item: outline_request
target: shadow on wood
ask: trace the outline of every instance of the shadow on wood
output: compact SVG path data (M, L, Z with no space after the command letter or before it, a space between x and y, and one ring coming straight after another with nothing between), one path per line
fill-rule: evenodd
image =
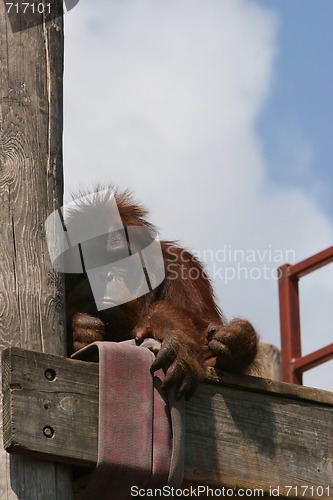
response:
M333 489L333 443L331 438L333 427L333 393L254 377L225 374L217 374L211 368L207 373L207 379L199 387L195 395L186 405L185 485L210 485L218 487L225 485L232 488L260 488L267 493L272 488L284 488L288 485L300 488L308 485L308 491L302 490L302 498L324 498L317 486ZM98 407L98 366L94 363L78 361L16 348L7 348L3 354L4 429L4 445L7 451L89 467L94 465L97 459ZM287 491L280 491L281 496Z

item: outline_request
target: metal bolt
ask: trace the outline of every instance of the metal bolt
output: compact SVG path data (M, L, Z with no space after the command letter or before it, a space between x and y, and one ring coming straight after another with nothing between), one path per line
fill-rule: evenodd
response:
M46 369L45 372L45 377L48 379L46 380L53 381L56 377L56 372L52 369Z
M49 426L45 426L43 430L44 436L48 438L52 438L54 434L54 430L53 428Z

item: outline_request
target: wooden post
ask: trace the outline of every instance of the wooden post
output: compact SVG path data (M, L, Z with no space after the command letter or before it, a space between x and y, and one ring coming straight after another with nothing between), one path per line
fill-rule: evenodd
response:
M23 29L13 32L7 15L5 2L0 1L0 219L0 340L1 350L7 346L19 346L60 355L65 355L65 342L63 300L63 277L52 270L45 238L44 222L48 215L62 204L63 185L62 162L62 89L63 61L63 18L59 17L48 23L43 22L28 29ZM73 499L71 471L67 466L10 455L3 450L1 434L0 457L0 499L5 500L11 499L66 500ZM23 19L17 18L18 26L23 26Z

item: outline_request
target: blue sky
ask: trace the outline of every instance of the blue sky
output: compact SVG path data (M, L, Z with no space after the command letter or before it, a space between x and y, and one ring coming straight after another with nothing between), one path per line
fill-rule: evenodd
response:
M176 239L203 259L213 282L219 303L228 318L238 315L246 317L257 327L263 341L279 345L279 316L276 268L287 260L299 261L331 245L333 241L332 166L332 67L329 53L332 46L332 4L330 0L151 0L99 0L100 8L86 0L82 0L65 17L65 111L64 147L65 185L67 195L81 184L112 183L132 189L150 210L152 222L158 226L162 238ZM301 280L302 341L304 354L332 341L333 265ZM332 389L333 366L332 362L306 375L306 384Z
M263 140L269 167L269 175L273 182L302 185L312 192L312 182L322 184L322 190L313 193L326 211L333 217L333 198L332 194L333 182L333 69L332 58L333 36L333 2L329 0L256 0L257 4L273 9L279 16L279 40L274 72L275 76L272 90L259 121L259 132ZM303 141L312 151L311 163L307 172L298 170L292 163L295 159L291 150L281 145L281 132L285 127L297 129L299 134L298 140ZM285 164L275 161L283 157Z

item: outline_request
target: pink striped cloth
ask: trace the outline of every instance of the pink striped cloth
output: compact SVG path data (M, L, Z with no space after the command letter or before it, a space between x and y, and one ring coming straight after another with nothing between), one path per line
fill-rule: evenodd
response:
M175 400L173 390L161 391L161 385L164 379L164 374L161 369L153 374L149 370L156 356L148 349L136 346L134 341L118 342L96 342L75 353L72 358L90 361L99 361L99 422L98 445L98 462L85 491L82 500L127 500L131 498L131 485L143 488L161 488L165 485L179 487L183 479L184 467L185 407L184 399Z

